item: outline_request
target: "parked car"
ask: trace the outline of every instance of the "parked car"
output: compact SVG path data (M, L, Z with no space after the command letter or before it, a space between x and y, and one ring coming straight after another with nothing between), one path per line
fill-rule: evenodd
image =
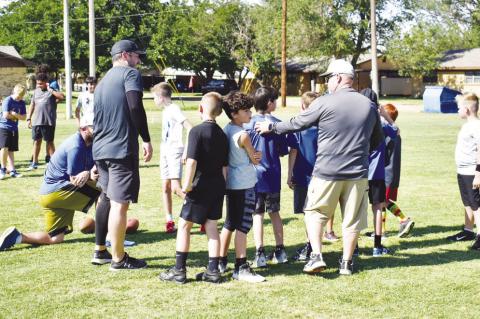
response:
M223 95L225 95L232 91L238 90L238 86L235 80L223 79L220 80L216 79L215 80L211 80L201 87L202 94L205 94L209 92L217 92Z

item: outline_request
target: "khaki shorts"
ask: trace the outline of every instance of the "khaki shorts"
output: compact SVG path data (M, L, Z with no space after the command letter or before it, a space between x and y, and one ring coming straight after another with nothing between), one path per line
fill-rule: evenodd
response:
M334 214L338 202L340 204L343 222L342 227L343 232L359 232L367 227L368 193L368 179L333 181L329 181L313 177L309 185L308 190L306 204L304 209L306 222L319 222L324 225Z

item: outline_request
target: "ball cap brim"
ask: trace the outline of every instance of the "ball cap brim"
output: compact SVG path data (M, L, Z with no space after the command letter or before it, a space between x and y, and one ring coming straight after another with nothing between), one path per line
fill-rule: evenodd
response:
M139 48L133 41L127 40L120 40L113 45L110 53L112 57L117 54L124 52L132 52L137 54L142 57L146 57L146 52L139 49Z
M354 69L352 65L352 64L347 61L342 59L337 59L339 60L333 60L329 65L326 72L320 75L321 76L327 76L333 74L346 74L351 76L354 77L355 73Z

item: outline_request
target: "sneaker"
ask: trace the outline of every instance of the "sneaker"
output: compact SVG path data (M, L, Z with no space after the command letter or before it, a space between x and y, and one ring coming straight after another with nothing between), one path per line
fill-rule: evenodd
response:
M168 221L165 226L166 230L166 233L175 233L176 231L176 229L174 221Z
M10 177L15 178L19 178L23 176L15 170L12 170L10 173Z
M109 263L111 263L112 259L112 255L105 249L106 250L95 250L92 258L91 263L95 265L101 265Z
M228 261L224 261L220 260L219 263L218 268L220 273L223 274L228 271L228 266L227 268Z
M19 235L20 236L21 235L19 231L13 226L11 226L4 231L0 238L0 251L1 251L5 250L14 246Z
M303 269L303 272L311 274L318 273L326 269L326 263L323 261L322 254L311 254L311 256L309 260Z
M5 178L7 174L6 169L0 168L0 180L4 179Z
M213 283L217 284L222 282L222 277L218 269L214 271L211 271L207 269L205 271L200 273L196 275L196 279L197 281L201 281Z
M28 168L27 167L27 171L29 171L34 170L38 168L38 163L32 162Z
M309 258L310 260L311 250L312 252L311 245L308 243L306 243L305 246L297 250L295 255L293 257L294 260L297 261L307 261Z
M183 269L179 270L174 266L167 271L160 273L159 278L160 280L165 281L169 281L174 282L178 284L184 284L186 281L186 269Z
M204 224L202 224L200 228L200 233L201 233L205 234L206 232Z
M238 270L234 270L232 277L235 280L243 281L253 283L257 283L262 282L266 280L263 276L256 274L254 270L252 269L248 263L241 265Z
M339 237L336 236L334 232L334 231L330 232L325 232L324 235L324 240L331 242L335 242L339 240Z
M470 231L463 229L460 232L454 235L450 236L447 237L447 240L452 241L470 241L475 239L475 233L472 231Z
M267 260L265 254L264 248L262 247L256 251L255 258L253 262L253 267L256 268L266 268L267 266Z
M283 244L281 247L276 247L274 251L269 255L268 260L272 260L270 261L274 264L283 264L288 262L288 258L284 246L283 248Z
M374 247L373 250L372 256L375 257L379 257L384 255L391 254L391 251L385 247L383 246L379 246L381 247Z
M478 234L477 233L476 238L474 242L470 248L473 250L480 250L480 234Z
M49 163L51 158L50 155L46 155L45 158L45 163Z
M352 275L353 271L353 261L349 261L341 259L339 261L340 264L339 269L339 274L342 275Z
M398 237L403 238L408 236L413 228L415 224L416 223L409 218L405 221L400 223Z
M126 253L125 253L124 257L120 262L116 262L112 260L110 268L111 271L129 270L133 270L142 269L147 267L147 263L144 260L131 257Z
M136 245L136 242L132 241L124 240L124 247L131 247ZM108 240L106 240L106 242L105 246L107 247L111 247L111 242Z

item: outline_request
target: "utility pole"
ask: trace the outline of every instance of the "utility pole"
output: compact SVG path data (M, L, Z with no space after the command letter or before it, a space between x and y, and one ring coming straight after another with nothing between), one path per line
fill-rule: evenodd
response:
M94 4L94 0L89 0L88 4L89 14L89 75L91 76L95 76L96 74L96 63L95 40L95 21Z
M377 50L376 27L376 5L375 0L370 0L370 6L371 12L370 16L371 32L371 74L372 90L376 92L378 97L379 93L378 73L377 56Z
M64 48L65 70L65 78L66 100L66 118L69 119L72 117L72 87L71 56L69 38L69 7L68 0L63 0L64 12L64 17L63 21L64 33Z
M281 93L282 107L286 107L287 84L287 75L286 62L287 52L286 54L287 46L287 26L286 28L287 20L287 0L282 0L282 49L281 72Z

